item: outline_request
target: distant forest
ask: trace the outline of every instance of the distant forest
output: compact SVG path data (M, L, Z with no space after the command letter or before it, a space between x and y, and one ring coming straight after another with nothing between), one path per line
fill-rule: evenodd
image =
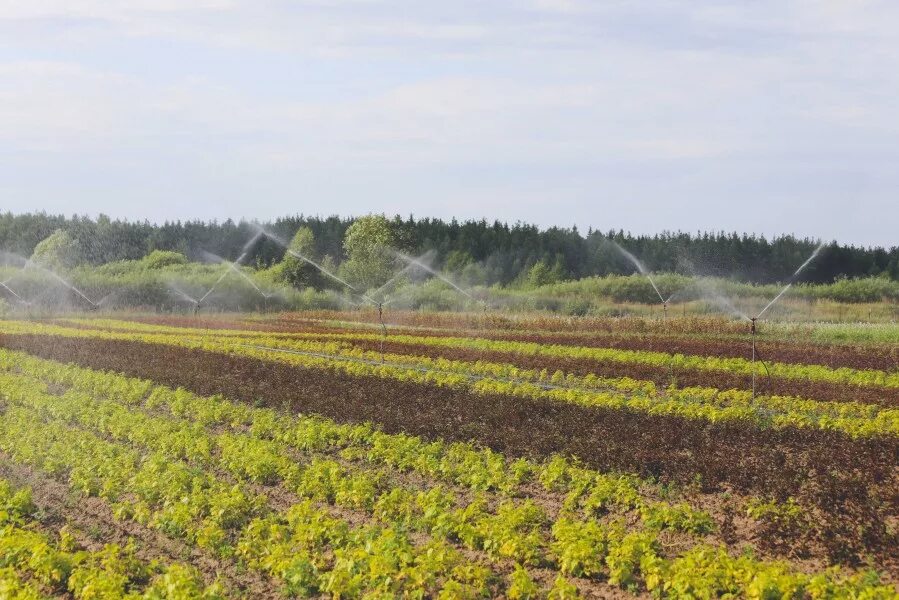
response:
M436 266L454 273L476 265L482 284L513 284L540 262L562 279L579 279L587 276L632 273L635 268L609 243L610 239L640 258L649 270L724 277L743 282L766 283L785 281L816 247L816 241L787 235L769 240L760 236L722 232L676 233L637 236L618 230L603 231L555 227L543 230L530 224L493 222L403 218L397 216L391 221L401 250L418 255L432 250ZM29 257L37 244L58 229L66 230L75 241L76 263L96 265L126 259L139 259L154 250L176 250L196 259L205 250L234 261L255 232L250 223L227 220L222 222L180 221L159 224L74 216L70 218L41 213L17 215L7 213L0 215L0 249ZM866 248L830 242L802 275L801 281L826 284L840 278L883 276L899 281L899 248ZM338 263L342 260L344 233L354 219L309 217L299 215L261 224L288 242L302 225L313 231L316 259L327 257ZM282 259L285 250L264 237L252 247L243 264L267 268Z

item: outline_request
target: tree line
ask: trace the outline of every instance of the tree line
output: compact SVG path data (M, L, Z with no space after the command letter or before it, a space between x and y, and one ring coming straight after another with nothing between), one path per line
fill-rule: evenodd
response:
M591 276L632 273L636 268L616 249L615 243L637 256L650 270L721 277L752 283L785 282L817 246L818 241L786 235L770 239L757 235L717 232L666 232L653 235L633 235L620 230L601 231L559 227L541 229L532 224L481 220L459 221L395 216L388 221L398 250L415 255L428 254L433 266L453 273L468 284L545 284ZM122 260L137 260L156 250L175 251L200 260L204 250L234 261L258 231L247 221L175 221L158 224L98 217L0 213L0 249L29 257L39 243L58 230L65 232L72 265L97 265ZM843 278L878 276L899 280L899 248L863 247L829 242L801 277L803 282L826 283ZM288 243L302 227L311 232L307 246L312 258L338 264L345 260L345 234L355 219L296 215L260 224ZM264 236L250 247L243 264L268 268L284 258L284 248Z

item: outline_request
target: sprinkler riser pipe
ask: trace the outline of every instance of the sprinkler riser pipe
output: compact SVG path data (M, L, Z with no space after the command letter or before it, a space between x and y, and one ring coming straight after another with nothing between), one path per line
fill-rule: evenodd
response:
M378 312L379 320L382 330L382 336L380 344L380 348L381 360L382 364L385 360L384 355L384 344L386 340L387 332L386 325L383 320L383 301L378 304Z
M756 395L756 371L755 367L756 357L756 335L757 331L756 324L757 318L752 318L751 321L750 331L751 335L751 349L752 371L752 398L755 399Z

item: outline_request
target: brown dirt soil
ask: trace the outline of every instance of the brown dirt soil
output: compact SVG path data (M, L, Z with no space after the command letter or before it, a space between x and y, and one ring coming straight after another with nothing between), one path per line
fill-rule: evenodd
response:
M388 432L404 432L431 438L477 442L513 456L544 457L553 453L573 454L597 469L627 471L685 483L700 477L704 490L713 491L726 483L742 493L765 495L784 500L791 495L814 509L824 524L823 542L832 561L850 562L867 552L895 554L899 545L883 524L899 512L899 439L853 440L836 433L806 429L767 430L736 423L714 423L539 400L479 395L458 390L369 377L352 378L321 370L308 370L268 361L124 341L81 340L43 336L0 336L0 345L52 359L75 362L87 367L112 370L209 395L216 394L304 413L317 413L342 422L375 422Z

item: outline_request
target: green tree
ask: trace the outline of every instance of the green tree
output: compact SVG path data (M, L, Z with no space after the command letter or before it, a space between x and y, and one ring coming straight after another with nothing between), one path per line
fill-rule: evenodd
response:
M527 272L526 281L527 286L533 288L539 287L553 282L552 277L552 270L542 259L533 265Z
M53 233L36 245L31 260L37 264L51 269L62 270L71 268L81 263L81 258L76 241L66 230L56 229Z
M298 288L307 287L319 287L324 283L318 271L314 266L289 252L285 252L284 258L275 268L275 280ZM311 259L314 252L315 244L314 234L310 228L305 226L299 228L289 244L289 249L301 255Z
M171 251L154 250L141 261L143 268L154 270L176 265L186 265L188 262L187 257L180 253Z
M465 250L452 250L447 256L444 262L443 269L448 272L453 273L461 272L466 267L474 261L470 253Z
M560 259L558 257L553 267L549 266L546 261L542 260L535 263L527 272L526 281L527 286L533 288L556 283L564 279L564 269Z
M390 222L384 215L367 215L356 220L347 230L344 240L344 248L347 254L347 259L342 266L342 271L349 280L362 289L376 288L386 282L393 274L396 268L396 258L390 250L395 245L396 237Z

